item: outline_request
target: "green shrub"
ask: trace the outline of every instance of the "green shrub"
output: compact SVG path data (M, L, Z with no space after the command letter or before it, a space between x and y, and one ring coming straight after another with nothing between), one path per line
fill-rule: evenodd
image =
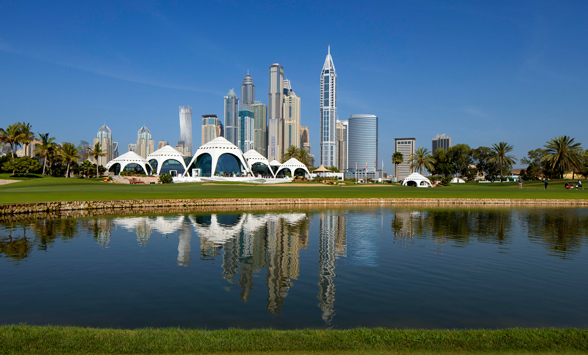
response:
M166 184L173 183L173 178L170 174L164 173L159 176L159 182L163 184Z

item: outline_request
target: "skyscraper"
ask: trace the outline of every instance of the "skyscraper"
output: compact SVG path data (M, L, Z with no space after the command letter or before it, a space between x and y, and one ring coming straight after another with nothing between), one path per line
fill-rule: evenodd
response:
M238 113L239 99L232 88L224 98L224 116L225 138L233 144L238 146L239 126Z
M138 132L135 152L142 157L146 159L148 155L154 152L154 140L153 140L150 132L146 126L142 126Z
M337 162L336 139L336 123L337 111L336 107L337 85L337 77L333 61L330 52L330 47L321 72L320 83L320 90L321 94L320 101L320 146L321 152L320 154L321 164L327 167L335 166Z
M300 147L303 149L307 150L310 155L311 148L309 136L309 127L307 126L300 126Z
M239 113L239 142L238 146L242 152L246 152L253 149L254 143L254 115L252 111L248 110L240 110Z
M293 91L289 80L284 80L283 86L284 98L283 108L284 126L284 138L283 149L286 150L291 146L298 148L300 148L300 108L301 100Z
M446 150L448 150L451 146L451 137L447 136L444 134L441 135L437 134L435 138L432 139L432 153L434 154L437 149L442 148Z
M267 141L267 107L264 103L256 102L251 105L251 110L254 115L254 149L255 150L262 155L267 158L267 150L268 146Z
M202 135L201 146L216 138L222 136L222 124L215 114L208 114L206 115L202 115L203 119L202 120Z
M348 167L347 165L348 153L348 120L342 121L336 120L337 140L337 163L336 167L341 171L345 171Z
M363 114L351 115L348 120L348 169L353 170L357 167L357 171L367 171L372 172L377 170L378 146L378 117L374 115Z
M162 140L158 142L158 149L160 149L169 144L167 141Z
M269 80L268 117L268 161L276 160L281 161L283 157L283 105L283 67L276 63L270 66Z
M192 110L191 106L179 106L180 131L180 141L184 142L185 150L185 156L192 156Z
M105 166L110 160L114 159L114 154L112 137L112 133L109 127L104 124L99 130L96 137L93 142L94 144L99 143L102 150L107 155L98 157L97 165Z
M410 168L410 164L409 159L414 155L415 151L415 138L395 138L395 152L400 152L403 156L403 163L397 165L398 172L396 172L398 181L399 181L405 178L411 173L414 172Z
M248 74L244 77L243 82L241 88L241 110L251 110L250 106L254 103L255 99L255 88L252 77Z

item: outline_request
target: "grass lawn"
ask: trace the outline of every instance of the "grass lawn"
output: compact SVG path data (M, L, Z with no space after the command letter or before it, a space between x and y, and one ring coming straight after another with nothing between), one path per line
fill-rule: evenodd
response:
M51 201L119 200L135 199L222 198L308 198L312 197L323 198L516 198L539 199L587 199L588 190L565 190L563 180L550 182L547 191L541 182L527 182L523 190L519 190L516 183L486 184L473 183L452 185L447 187L429 188L418 188L387 184L337 186L333 185L297 184L262 185L186 183L177 184L133 185L105 183L98 179L88 179L44 177L24 179L18 182L0 186L0 203L46 202ZM9 174L0 174L0 179L9 179Z
M301 330L283 331L263 329L253 330L230 329L213 331L181 329L148 329L126 330L41 326L0 326L0 353L5 354L198 354L205 353L228 354L410 354L454 353L489 354L525 353L574 354L588 351L588 329L516 329L494 330L405 330L374 328L370 329L362 328L347 330Z

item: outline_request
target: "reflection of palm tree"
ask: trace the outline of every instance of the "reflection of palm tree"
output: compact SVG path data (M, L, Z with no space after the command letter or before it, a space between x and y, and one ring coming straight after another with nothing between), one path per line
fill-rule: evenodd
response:
M503 166L505 165L512 166L517 159L512 155L507 155L513 150L513 146L505 142L501 142L493 144L492 149L492 157L488 161L491 163L498 163L500 171L500 181L504 180L503 179Z
M45 176L46 166L50 156L53 152L55 148L54 137L49 137L49 133L43 134L39 133L39 137L41 142L35 149L35 153L39 155L40 157L44 158L44 161L42 175Z
M392 162L395 166L395 174L396 180L398 177L398 165L404 162L404 158L402 153L400 152L395 152L392 156Z
M99 177L99 166L98 161L99 157L104 156L108 155L107 154L101 147L100 143L96 142L93 148L89 148L91 149L87 152L87 155L93 157L96 161L96 176Z
M546 153L542 160L548 164L552 168L560 173L560 177L562 178L566 170L574 172L582 166L582 150L579 142L574 142L574 138L566 136L559 136L548 141L544 146L546 149Z
M428 149L421 147L416 150L414 154L409 158L410 166L410 170L418 169L420 174L422 174L423 167L430 171L432 170L434 165L435 161Z
M59 152L61 157L66 164L67 165L65 177L69 177L69 174L70 166L72 162L76 163L79 157L78 154L80 150L80 148L74 147L76 146L72 143L63 143L63 144Z

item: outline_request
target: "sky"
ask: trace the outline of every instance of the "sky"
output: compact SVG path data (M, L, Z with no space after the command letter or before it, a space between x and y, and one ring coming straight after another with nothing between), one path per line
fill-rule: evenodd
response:
M240 96L240 86L248 70L254 80L257 100L268 104L269 65L279 63L301 101L301 124L310 128L311 152L319 161L319 78L329 44L338 77L338 118L343 120L354 114L377 114L379 121L378 166L391 173L395 138L415 137L417 147L431 148L431 139L438 134L450 135L454 144L464 143L474 148L504 141L514 146L513 154L519 159L556 136L569 135L588 149L588 1L423 1L225 1L53 1L1 0L0 5L0 128L22 121L31 123L35 132L49 133L59 142L92 141L102 124L110 126L121 155L136 141L138 130L146 124L156 142L166 140L174 147L179 139L179 105L192 105L194 152L201 143L201 114L216 114L223 120L223 98L232 87Z

